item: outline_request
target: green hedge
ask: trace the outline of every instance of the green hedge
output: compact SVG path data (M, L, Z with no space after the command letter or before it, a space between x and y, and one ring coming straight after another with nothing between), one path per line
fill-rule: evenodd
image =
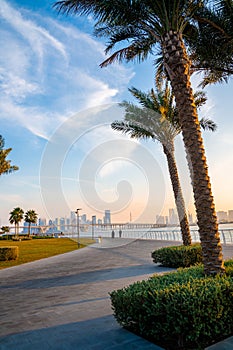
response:
M0 261L18 260L18 247L16 246L9 247L11 246L7 247L0 247Z
M153 260L155 263L159 263L164 266L169 267L176 267L174 268L183 267L188 267L202 262L202 254L201 245L199 244L193 244L189 246L180 245L182 246L176 246L161 248L152 252L151 256L152 256Z
M47 235L44 236L34 235L30 237L33 239L52 239L55 237L53 236L45 236Z
M152 276L149 280L135 283L125 288L110 293L115 318L121 325L138 334L167 349L203 349L207 346L233 334L233 280L231 276L204 277L202 265L184 269L180 269L176 272L163 275ZM228 265L228 271L233 271L232 265Z

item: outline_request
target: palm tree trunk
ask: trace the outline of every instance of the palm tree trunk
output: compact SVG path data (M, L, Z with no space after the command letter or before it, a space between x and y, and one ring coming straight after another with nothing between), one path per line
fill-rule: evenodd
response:
M191 240L191 236L190 231L187 214L185 210L185 204L179 179L177 167L174 154L174 143L169 143L169 145L163 145L163 150L165 154L167 159L170 177L174 194L177 211L180 225L183 243L186 246L191 245L192 241Z
M164 37L163 44L163 51L165 66L169 75L178 110L186 152L190 158L192 169L192 181L198 224L203 256L204 270L206 274L216 274L225 272L223 262L222 249L220 241L220 236L218 230L218 225L214 202L211 190L211 186L210 182L202 137L192 90L190 80L190 62L188 58L181 34L170 30Z

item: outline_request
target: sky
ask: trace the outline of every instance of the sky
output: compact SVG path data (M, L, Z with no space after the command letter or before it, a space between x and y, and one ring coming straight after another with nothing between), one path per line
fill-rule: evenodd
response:
M54 1L42 0L33 2L29 0L0 0L0 133L5 139L5 146L13 148L9 156L12 164L20 167L18 172L0 177L0 225L9 225L9 212L19 206L25 210L34 209L43 218L69 217L71 211L82 208L80 214L95 215L102 219L105 209L111 209L113 222L128 222L131 214L132 221L145 222L154 222L156 215L167 215L169 208L175 207L166 161L160 145L155 142L134 140L111 129L110 122L123 119L124 113L119 103L125 100L136 102L127 89L133 86L144 91L150 90L154 83L153 57L140 64L136 62L120 64L116 63L106 68L100 68L99 64L106 58L104 41L93 36L93 19L58 14L52 6ZM232 94L233 84L230 80L228 84L218 84L206 88L208 101L199 115L211 117L219 126L215 133L205 132L203 134L213 193L217 210L226 210L233 209L233 158L232 151L233 147ZM185 199L188 210L194 214L193 198L181 135L176 140L176 155ZM195 89L202 78L199 74L191 79Z

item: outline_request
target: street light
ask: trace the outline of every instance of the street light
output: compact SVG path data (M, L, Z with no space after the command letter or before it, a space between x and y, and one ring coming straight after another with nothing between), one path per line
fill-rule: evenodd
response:
M96 216L92 216L92 241L94 238L94 224L96 224Z
M82 208L77 208L75 213L77 214L77 230L78 240L77 238L78 242L78 248L80 248L80 234L79 219L79 210L82 210Z

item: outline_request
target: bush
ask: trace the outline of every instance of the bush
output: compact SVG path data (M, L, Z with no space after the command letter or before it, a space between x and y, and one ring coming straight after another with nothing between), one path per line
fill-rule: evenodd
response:
M13 235L11 234L5 234L1 236L0 235L0 240L12 240Z
M153 260L155 263L159 263L164 266L168 267L172 267L176 268L181 267L188 267L202 262L202 254L201 245L199 244L193 244L189 246L180 245L182 246L177 246L161 248L151 253Z
M18 260L18 248L17 246L14 246L10 247L0 247L0 261Z
M212 343L229 336L233 333L233 279L229 276L224 276L208 277L204 276L203 267L198 266L185 269L180 269L176 272L153 277L146 281L138 282L133 284L128 287L110 293L115 318L121 325L134 332L167 349L203 349Z
M35 235L31 236L32 238L33 239L51 239L55 237L53 236L44 236Z

